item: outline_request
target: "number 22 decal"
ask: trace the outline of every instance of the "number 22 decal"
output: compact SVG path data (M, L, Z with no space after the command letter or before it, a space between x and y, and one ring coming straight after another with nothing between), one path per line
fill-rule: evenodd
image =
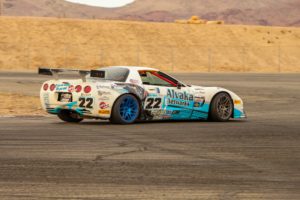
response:
M148 98L146 102L146 107L144 108L149 109L159 109L161 106L162 99L160 98Z
M92 106L94 101L93 98L81 98L83 97L79 98L79 107L88 108L93 108L93 106Z

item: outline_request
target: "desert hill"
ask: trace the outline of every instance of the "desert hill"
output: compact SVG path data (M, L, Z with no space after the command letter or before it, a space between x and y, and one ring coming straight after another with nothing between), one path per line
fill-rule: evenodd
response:
M209 20L223 20L230 24L272 25L279 26L300 26L300 0L294 0L220 0L219 1L213 0L136 0L135 2L124 7L111 9L86 6L67 2L63 0L3 0L3 5L2 12L8 16L28 16L51 17L86 18L91 19L95 18L100 19L120 19L149 21L166 22L170 22L182 18L188 18L192 15L196 15Z
M71 68L82 68L86 69L114 65L138 65L156 67L168 71L200 71L204 72L212 71L277 72L289 72L300 71L300 28L265 27L261 26L217 25L202 25L148 22L137 22L109 20L90 20L20 17L0 17L0 70L16 70L31 71L35 70L40 66L45 66Z

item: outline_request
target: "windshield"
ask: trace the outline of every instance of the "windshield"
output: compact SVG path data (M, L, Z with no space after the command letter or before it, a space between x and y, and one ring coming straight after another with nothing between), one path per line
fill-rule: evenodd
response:
M104 71L105 73L105 78L98 78L90 77L90 75L88 75L87 79L102 80L107 80L121 82L126 82L127 78L129 74L129 69L123 68L117 68L113 67L115 68L102 68L98 70L100 71Z

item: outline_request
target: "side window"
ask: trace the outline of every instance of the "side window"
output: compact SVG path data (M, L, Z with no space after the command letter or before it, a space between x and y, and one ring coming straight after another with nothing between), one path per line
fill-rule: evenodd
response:
M144 85L153 85L162 86L171 87L175 87L177 86L177 82L174 82L174 80L172 80L165 76L162 76L165 74L160 74L160 72L152 71L140 71L139 73L141 77L142 81Z

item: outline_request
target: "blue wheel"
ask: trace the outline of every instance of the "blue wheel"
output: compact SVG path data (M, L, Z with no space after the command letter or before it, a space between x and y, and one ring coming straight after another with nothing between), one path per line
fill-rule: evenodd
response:
M129 124L134 123L139 116L140 110L139 102L138 101L134 96L129 94L124 94L126 95L121 96L116 102L113 108L113 110L111 120L113 123L124 124Z

